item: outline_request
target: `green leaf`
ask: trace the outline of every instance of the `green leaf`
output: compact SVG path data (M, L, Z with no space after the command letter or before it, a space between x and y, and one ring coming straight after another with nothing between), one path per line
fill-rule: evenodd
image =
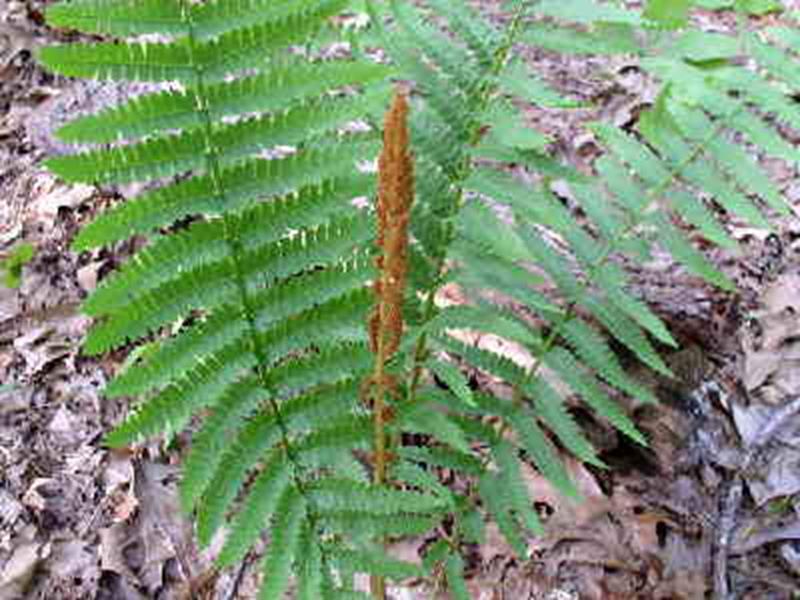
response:
M286 503L290 501L297 501L302 506L302 499L298 498L291 485L290 466L280 452L276 452L267 460L261 473L253 484L247 495L245 502L234 519L222 550L217 558L217 565L224 567L241 562L252 545L257 540L263 526L272 518L278 520L286 518L285 512L287 508ZM282 552L283 548L274 545L276 540L272 539L273 544L268 553Z
M523 121L521 114L512 107L503 105L495 107L487 116L492 125L488 136L482 140L482 145L496 144L501 145L506 145L523 150L532 150L545 151L550 141L548 137L534 129Z
M432 370L448 387L455 395L467 405L474 408L476 405L466 379L459 369L450 362L435 360L429 360L427 364Z
M533 508L533 504L522 476L520 460L516 455L516 449L509 443L504 440L492 446L492 454L499 470L498 478L506 496L505 500L528 531L537 535L544 535L544 528Z
M532 104L544 107L559 108L578 108L583 104L564 97L558 92L546 84L534 75L527 69L522 61L512 60L507 67L503 69L499 77L499 82L503 90L520 98Z
M740 53L739 40L735 37L725 34L701 31L693 29L689 29L670 45L670 53L674 56L684 58L690 61L700 63L710 61L732 59ZM667 4L668 0L661 0Z
M448 590L452 593L454 600L469 600L471 596L468 590L464 576L464 562L460 555L456 553L450 553L445 560L445 573L448 586Z
M376 547L368 551L344 550L338 550L335 554L336 561L339 567L356 572L362 572L398 580L421 577L425 576L425 572L419 565L393 558Z
M604 23L597 22L593 30L587 31L579 31L569 28L553 28L551 24L532 23L527 26L523 37L524 41L534 46L559 53L579 55L601 55L636 54L640 52L641 48L636 38L636 30L627 23L622 22Z
M281 499L275 514L270 532L271 542L262 565L262 571L264 575L264 582L259 592L258 600L281 600L289 582L290 570L300 545L303 521L306 516L306 501L302 494L293 487L288 489Z
M599 3L592 0L572 0L568 2L562 2L558 0L544 0L536 6L537 13L568 21L591 24L598 22L622 23L632 25L637 25L641 23L641 19L637 13L617 6L611 3Z
M695 274L725 290L729 291L735 289L735 285L723 274L716 269L701 253L694 249L666 218L657 218L659 238L664 245L674 258L682 263Z
M501 533L517 556L522 559L526 554L526 544L521 532L522 528L518 524L508 509L505 500L502 479L488 472L479 480L478 489L487 510L496 523Z
M785 10L783 3L778 0L735 0L735 5L740 9L745 11L749 14L756 16L762 16L770 13L777 12L779 13Z
M17 288L21 283L22 267L33 259L35 250L33 245L27 242L16 245L10 252L6 258L0 261L0 269L5 270L4 285L9 288Z
M321 481L308 490L310 497L322 511L358 510L369 514L380 515L390 515L403 512L424 513L437 510L443 506L442 500L432 496L411 492L401 491L385 488L375 488L355 481L329 478Z
M644 13L644 17L654 22L659 28L666 29L678 29L685 26L688 22L688 16L690 0L648 0Z
M464 433L458 425L446 415L435 411L428 406L419 408L401 419L402 427L414 432L425 433L440 441L465 454L470 454L470 448ZM476 406L474 400L470 406ZM440 364L448 364L443 362Z

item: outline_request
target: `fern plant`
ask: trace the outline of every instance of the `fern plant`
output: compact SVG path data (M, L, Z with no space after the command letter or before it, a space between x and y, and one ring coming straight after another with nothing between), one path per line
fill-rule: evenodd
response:
M48 67L68 75L158 82L163 89L64 126L59 135L67 141L112 146L47 161L65 180L102 183L159 180L164 184L106 212L77 236L73 248L83 250L142 234L150 243L85 301L84 310L98 319L84 346L97 354L146 337L149 349L105 389L108 396L140 396L144 401L106 440L111 445L127 445L146 435L193 429L180 489L183 507L194 514L201 543L227 529L219 565L239 563L264 530L269 533L261 598L281 598L294 574L299 598L356 598L355 573L371 574L371 595L384 598L386 580L425 575L466 599L462 544L482 541L486 517L492 518L515 552L524 557L526 533L543 531L520 474L530 464L567 495L578 496L559 455L564 451L601 468L603 464L569 412L562 390L567 388L637 444L646 439L608 394L609 387L648 402L654 398L622 370L601 329L653 369L669 374L653 343L676 344L666 327L630 290L618 257L646 260L655 244L664 247L696 275L727 289L730 283L688 242L682 224L720 245L734 246L714 214L719 207L765 227L764 207L786 211L779 193L751 156L729 141L743 135L753 149L796 162L799 153L775 132L775 118L795 127L800 119L787 93L796 85L796 33L778 28L726 37L688 27L688 2L650 1L643 13L587 0L506 3L511 20L500 29L467 6L446 1L366 3L371 29L342 33L333 19L351 6L346 0L216 0L77 0L50 8L49 23L128 40L45 48L40 57ZM662 83L662 92L631 135L599 122L589 126L608 151L596 164L599 179L586 178L548 157L546 136L522 126L521 103L567 108L576 105L530 75L511 50L522 41L554 52L628 54ZM428 532L444 521L447 532L416 565L391 557L391 539ZM532 362L525 368L502 354L463 343L453 332L465 329L498 336L526 350ZM510 386L509 398L473 390L455 361L495 377ZM314 59L319 46L343 34L351 44L352 59ZM441 308L436 293L453 281L466 290L471 303ZM554 179L565 180L584 216L582 221L550 191ZM397 93L384 125L383 149L376 131L390 98L389 78L411 82L411 91ZM440 467L454 470L471 483L464 492L447 489L436 475ZM508 174L511 162L539 173L539 184L526 186ZM364 48L375 42L389 53L391 67L370 61ZM375 198L375 209L360 209L354 198ZM359 118L373 125L360 133L348 125ZM425 444L408 444L408 433L425 434ZM364 167L380 153L378 177Z

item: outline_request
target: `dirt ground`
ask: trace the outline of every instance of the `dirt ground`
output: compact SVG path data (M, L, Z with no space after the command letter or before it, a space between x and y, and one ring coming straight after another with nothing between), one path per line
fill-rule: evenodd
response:
M686 346L668 358L682 377L677 383L640 375L665 402L634 415L653 442L648 451L634 447L576 407L576 412L612 469L605 471L568 463L585 500L582 504L567 503L533 470L524 477L547 524L547 536L530 540L528 557L516 558L492 526L485 545L472 549L469 564L470 591L476 599L606 600L693 599L724 596L762 600L800 598L800 369L800 219L795 215L773 220L774 233L749 228L729 217L725 227L743 245L740 254L709 250L713 262L741 286L737 294L722 294L690 277L664 254L645 267L630 264L638 293L654 307ZM33 244L34 257L23 267L19 289L0 288L0 599L112 600L202 598L225 600L254 598L259 576L251 560L235 571L217 573L210 566L216 548L198 549L176 503L177 468L186 439L179 435L169 446L156 440L120 453L104 448L101 437L124 416L128 402L102 398L103 384L119 370L131 348L98 358L82 356L79 346L91 322L79 313L79 304L103 277L137 250L140 239L77 255L68 248L77 230L103 208L137 194L138 187L65 186L42 167L45 157L71 150L54 139L52 131L75 115L117 102L137 88L56 78L37 67L33 54L39 45L70 40L70 33L52 31L43 24L41 1L0 0L0 259L21 243ZM599 115L620 126L630 126L658 88L625 62L565 59L520 46L515 50L552 84L575 99L594 102L596 109L569 112L529 110L530 123L556 139L555 149L571 164L587 173L600 150L580 124ZM800 207L798 166L770 160L762 164L797 212ZM396 599L432 598L436 594L417 581L391 590ZM732 25L731 14L703 12L696 16L702 25L724 30ZM395 553L413 560L432 539L398 543ZM498 3L478 3L488 16L498 18ZM800 144L800 132L784 130L787 140Z

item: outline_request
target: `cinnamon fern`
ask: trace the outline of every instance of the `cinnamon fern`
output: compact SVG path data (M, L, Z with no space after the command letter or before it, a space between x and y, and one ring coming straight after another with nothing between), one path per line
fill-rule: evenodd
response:
M610 346L610 337L656 371L670 375L655 346L676 344L669 331L628 284L624 260L646 261L655 247L663 248L695 275L729 290L732 284L689 242L689 230L720 246L735 247L718 217L725 211L765 228L771 211L787 211L780 193L757 163L760 154L797 162L799 152L778 133L777 125L800 126L796 104L798 39L792 28L742 29L737 36L702 32L688 24L689 2L650 1L642 11L592 0L507 2L502 27L463 2L351 2L347 0L72 0L49 9L50 24L100 35L103 42L46 47L39 58L51 69L72 76L152 82L157 90L73 122L59 132L64 141L94 144L93 150L49 159L48 166L67 181L97 183L160 182L104 213L78 234L73 249L80 251L142 235L148 244L100 286L83 306L96 320L84 350L95 355L147 339L148 350L108 385L106 395L140 397L132 414L105 439L117 447L147 436L190 429L193 441L184 462L180 496L203 544L225 529L219 565L239 563L263 533L268 533L261 598L280 598L293 580L298 598L365 598L353 575L370 574L373 597L384 597L384 578L428 577L458 598L468 597L463 576L462 544L482 540L486 519L493 519L515 552L525 557L527 534L543 531L520 473L534 467L565 495L578 496L562 461L565 452L600 468L604 465L572 416L565 390L639 444L646 440L608 391L652 402L652 394L626 374ZM662 85L657 99L629 132L599 121L586 125L606 149L590 179L553 159L548 136L526 126L521 106L534 105L568 110L578 105L530 73L513 49L523 43L557 53L625 55ZM434 531L444 521L449 526L418 564L392 558L391 539ZM522 364L492 349L463 342L465 329L512 342L529 360ZM489 375L508 386L503 398L469 385L467 369ZM440 290L455 283L466 293L468 303L441 307ZM366 10L370 27L345 31L340 16ZM340 39L350 43L347 58L325 58L325 44ZM382 145L380 116L389 108L393 80L407 82L388 115ZM449 468L471 484L451 491L436 474ZM557 179L569 188L571 205L552 192ZM516 179L510 165L535 174L535 184Z

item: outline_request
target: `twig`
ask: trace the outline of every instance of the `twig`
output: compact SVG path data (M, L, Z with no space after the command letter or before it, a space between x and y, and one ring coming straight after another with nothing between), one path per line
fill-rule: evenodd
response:
M235 600L239 588L243 579L243 577L249 561L244 559L237 572L236 576L230 589L228 593L225 598L225 600Z

